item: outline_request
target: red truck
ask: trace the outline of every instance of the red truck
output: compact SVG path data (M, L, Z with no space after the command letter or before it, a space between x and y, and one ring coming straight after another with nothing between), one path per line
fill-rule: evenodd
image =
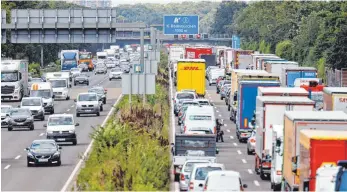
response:
M316 171L322 164L327 163L336 163L340 160L344 160L347 159L347 131L327 130L311 130L307 129L300 131L300 147L299 166L301 166L297 170L299 177L299 191L315 191L316 179Z
M201 57L201 55L212 55L212 48L210 47L186 47L185 50L185 58L188 59L200 59Z

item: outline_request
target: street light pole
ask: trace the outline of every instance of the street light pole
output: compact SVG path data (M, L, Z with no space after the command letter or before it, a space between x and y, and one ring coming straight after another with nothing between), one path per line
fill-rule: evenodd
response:
M144 28L140 28L140 48L141 46L140 55L140 63L143 67L144 81L144 86L143 101L143 105L145 105L146 101L146 69L144 59Z

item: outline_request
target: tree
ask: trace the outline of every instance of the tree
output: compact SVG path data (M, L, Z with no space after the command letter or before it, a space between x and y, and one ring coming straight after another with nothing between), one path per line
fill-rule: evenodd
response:
M290 60L292 56L293 47L293 43L289 40L284 40L286 41L279 42L276 46L276 55L282 58L284 58L288 60Z

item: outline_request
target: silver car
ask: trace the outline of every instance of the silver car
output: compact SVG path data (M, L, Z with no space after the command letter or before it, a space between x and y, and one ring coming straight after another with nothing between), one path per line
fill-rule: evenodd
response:
M181 170L181 172L179 182L179 187L180 191L187 191L188 189L189 183L188 183L190 178L189 177L194 166L196 164L210 163L210 161L206 160L187 160L184 164Z
M231 84L223 84L225 85L221 86L220 95L220 99L223 100L226 96L228 89L231 88Z
M89 92L87 93L80 93L75 100L76 104L76 116L79 117L80 117L81 114L95 114L98 116L100 116L100 111L103 111L103 104L98 95L96 94L98 93Z
M107 72L107 68L105 64L99 64L101 63L97 64L95 69L94 72L95 70L95 75L98 74L106 74Z
M250 137L248 138L247 143L247 154L249 155L253 155L254 151L255 153L256 139L256 130L253 130Z

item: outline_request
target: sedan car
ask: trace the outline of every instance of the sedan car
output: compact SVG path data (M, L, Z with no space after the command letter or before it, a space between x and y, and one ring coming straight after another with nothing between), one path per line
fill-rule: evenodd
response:
M107 72L107 68L105 64L98 63L96 66L95 70L93 71L95 71L95 75L98 74L106 74Z
M30 147L26 148L27 154L27 166L29 167L42 164L47 164L59 166L61 165L61 147L53 140L44 139L40 140L34 140L30 146Z
M256 130L253 130L250 137L248 138L247 143L247 153L248 155L252 155L255 151L256 139Z
M88 92L95 93L97 94L99 98L103 103L104 104L106 104L107 97L106 99L107 93L107 89L106 89L102 87L95 87L97 86L90 88L88 91Z
M8 126L8 122L10 118L9 119L11 108L12 110L12 106L10 105L1 105L1 128L7 128Z
M80 73L81 75L82 70L79 68L72 68L70 71L72 77L75 77L79 75Z
M34 119L31 112L28 108L12 108L9 115L8 127L8 131L12 131L15 128L29 128L30 130L34 130Z
M111 69L111 70L109 74L109 81L111 81L113 79L121 79L121 77L123 73L122 69L117 67L118 68L115 68Z
M84 62L83 62L78 65L79 70L80 68L82 72L87 71L85 72L89 71L88 67L88 63Z
M75 87L77 84L86 84L88 87L89 83L89 76L87 74L83 73L82 72L79 76L75 77L74 83Z

